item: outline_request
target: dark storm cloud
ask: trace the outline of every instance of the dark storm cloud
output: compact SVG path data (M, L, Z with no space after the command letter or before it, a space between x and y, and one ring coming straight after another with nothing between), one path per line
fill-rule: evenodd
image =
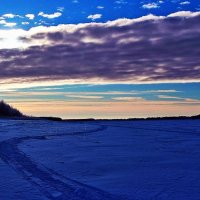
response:
M69 31L70 27L64 25L52 28L45 28L45 32L41 30L36 33L20 37L21 41L33 45L25 49L4 49L0 50L0 78L32 78L40 80L45 79L53 80L58 79L85 79L100 78L105 80L114 81L122 80L129 81L148 81L183 80L188 81L193 80L200 81L200 73L200 15L193 15L189 16L181 17L174 16L162 18L157 18L150 16L145 19L136 21L123 19L120 21L96 24L96 23L81 25L73 25L73 31Z

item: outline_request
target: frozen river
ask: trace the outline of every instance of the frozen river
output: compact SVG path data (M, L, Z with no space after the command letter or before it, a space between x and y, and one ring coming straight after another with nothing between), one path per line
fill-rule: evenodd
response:
M67 122L54 122L42 120L38 121L28 121L0 120L0 200L7 200L13 199L18 200L41 200L46 199L65 200L121 200L125 199L130 200L162 200L200 200L200 120L154 121L103 121L71 123Z

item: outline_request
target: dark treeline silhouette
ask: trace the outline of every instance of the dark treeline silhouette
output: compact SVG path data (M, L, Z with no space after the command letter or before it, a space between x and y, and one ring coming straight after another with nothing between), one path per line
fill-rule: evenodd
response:
M164 117L156 117L140 118L133 118L117 119L96 119L92 118L84 119L64 119L63 121L77 122L88 121L133 121L150 120L189 120L187 119L193 120L200 119L200 115L195 115L197 116L180 116Z
M142 118L130 118L127 120L177 120L192 119L200 119L200 115L196 115L194 116L179 116L165 117L156 117Z
M14 108L8 104L6 103L2 100L0 102L0 118L12 119L19 120L43 120L58 121L62 121L62 119L58 117L39 117L27 116L23 114L18 110Z
M23 117L24 115L18 110L9 105L3 101L0 101L0 117Z
M97 119L91 118L86 118L84 119L64 119L63 121L76 122L82 121L80 122L89 121L94 121Z
M156 117L140 118L135 118L119 119L100 119L98 120L113 121L119 121L117 120L122 121L120 120L127 121L134 121L149 120L189 120L187 119L193 120L197 120L197 119L199 120L200 119L200 115L196 115L194 116L179 116L163 117Z

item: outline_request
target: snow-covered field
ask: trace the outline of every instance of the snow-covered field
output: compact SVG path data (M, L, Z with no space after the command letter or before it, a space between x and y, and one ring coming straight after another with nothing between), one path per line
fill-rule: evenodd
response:
M30 121L0 120L0 200L81 200L163 200L200 200L200 120L166 121L103 121L72 123L67 122L37 121Z

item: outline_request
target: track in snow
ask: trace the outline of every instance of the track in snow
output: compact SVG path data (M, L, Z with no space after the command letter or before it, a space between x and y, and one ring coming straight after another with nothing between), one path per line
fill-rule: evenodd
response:
M51 135L37 136L30 136L18 138L9 139L0 143L0 158L20 174L28 181L35 185L43 195L49 199L54 200L121 200L126 198L113 195L97 188L86 185L71 179L63 176L35 162L24 153L18 149L18 144L25 141L35 139L39 140L43 140L52 136L55 137L59 137L68 135L70 134L49 134ZM103 126L99 126L99 128L89 131L82 131L72 134L83 134L96 132L104 130L107 127Z

